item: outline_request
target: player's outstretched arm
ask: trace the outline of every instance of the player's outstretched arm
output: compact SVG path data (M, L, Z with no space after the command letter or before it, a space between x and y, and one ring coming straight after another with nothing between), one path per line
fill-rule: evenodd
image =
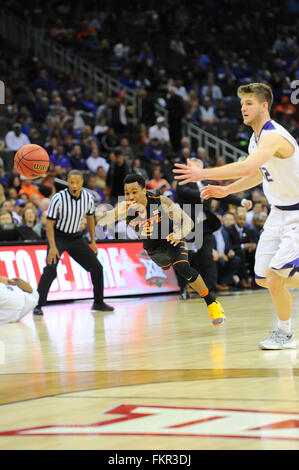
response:
M9 280L8 281L8 285L14 285L18 287L25 292L32 293L33 291L33 289L29 283L20 278L14 278Z
M194 226L192 219L183 211L179 205L168 198L164 196L160 197L163 210L167 213L170 219L180 227L179 231L174 234L170 234L172 238L177 240L177 243L183 238L187 236L190 233Z
M97 223L98 225L103 226L110 225L114 223L119 220L125 220L127 216L127 211L128 205L126 201L123 201L116 206L116 207L109 211L107 211L103 210L102 217L100 213L100 217Z
M181 181L178 183L181 185L191 182L200 181L205 179L216 180L234 179L241 178L253 175L257 170L285 146L285 139L280 135L276 133L272 133L261 138L258 147L258 149L248 156L244 161L232 163L215 168L198 169L198 167L193 165L189 160L187 165L189 166L177 163L174 165L178 168L172 171L179 175L174 178Z
M200 190L201 195L204 199L215 198L222 198L235 193L241 192L259 185L262 182L263 178L261 171L258 169L254 174L246 177L241 178L234 182L229 185L225 186L208 185L204 187Z

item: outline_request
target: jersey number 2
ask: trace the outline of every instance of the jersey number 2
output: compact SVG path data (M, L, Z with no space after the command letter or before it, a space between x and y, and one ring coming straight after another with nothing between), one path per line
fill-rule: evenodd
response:
M266 168L265 167L261 167L261 170L265 178L268 182L273 182L273 180L270 174Z

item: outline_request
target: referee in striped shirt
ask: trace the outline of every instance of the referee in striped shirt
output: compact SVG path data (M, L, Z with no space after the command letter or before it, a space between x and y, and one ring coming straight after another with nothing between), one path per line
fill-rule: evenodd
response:
M46 228L49 245L47 255L47 264L43 271L38 287L39 297L39 302L34 311L34 315L43 315L42 307L47 303L47 296L52 283L57 275L57 266L62 253L65 251L86 270L90 272L93 285L94 295L93 311L112 311L115 309L104 302L103 297L104 291L103 270L102 266L97 257L97 248L95 240L94 202L92 197L89 192L82 188L83 184L83 177L81 172L77 170L71 170L68 175L68 188L56 193L52 199L48 211ZM80 229L81 220L86 214L87 222L91 238L91 248L83 238Z

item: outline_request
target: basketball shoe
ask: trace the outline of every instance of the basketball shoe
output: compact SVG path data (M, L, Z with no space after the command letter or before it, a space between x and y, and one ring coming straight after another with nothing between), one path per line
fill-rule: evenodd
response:
M282 330L278 328L276 330L272 331L270 337L258 345L260 349L265 350L276 350L291 349L295 349L296 347L296 342L293 334L292 333L288 334L286 333Z
M225 317L223 308L219 301L213 301L208 307L209 315L211 319L214 326L218 326L222 325L226 321L226 317Z

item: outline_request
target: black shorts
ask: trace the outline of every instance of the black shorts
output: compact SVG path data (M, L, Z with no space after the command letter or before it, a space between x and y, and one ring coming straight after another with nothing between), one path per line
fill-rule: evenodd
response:
M176 264L181 262L185 262L189 263L188 258L188 250L185 242L181 242L175 246L166 241L161 241L161 243L156 247L146 249L149 256L159 267L165 270L170 269L171 265L175 266Z

